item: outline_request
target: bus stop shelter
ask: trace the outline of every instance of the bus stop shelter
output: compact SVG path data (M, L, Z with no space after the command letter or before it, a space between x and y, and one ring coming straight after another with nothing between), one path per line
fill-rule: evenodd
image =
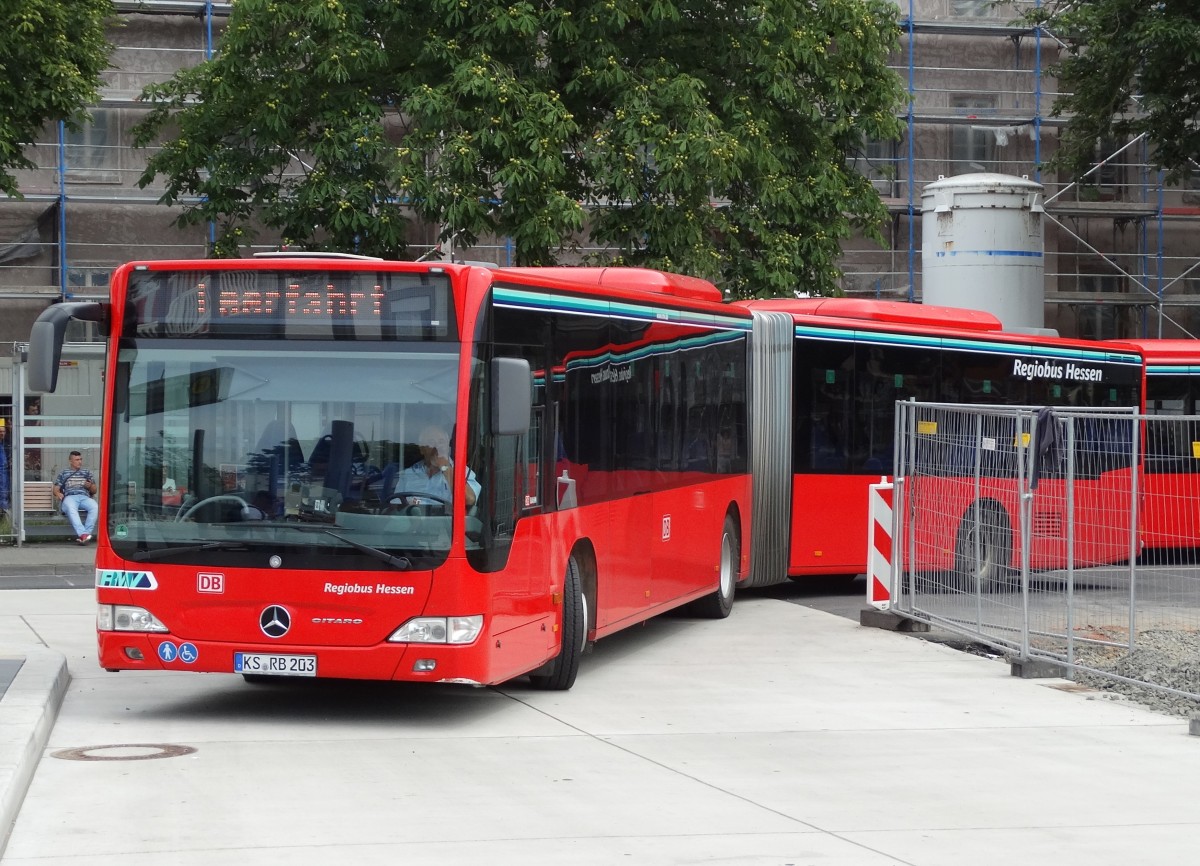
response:
M17 343L13 345L12 422L8 436L10 444L10 501L9 522L0 541L20 545L37 538L74 536L60 511L51 490L55 476L67 467L69 451L78 450L84 455L84 465L98 473L101 453L101 392L105 355L105 345L96 343L69 343L65 345L60 363L60 386L56 393L46 395L30 392L27 381L27 344Z

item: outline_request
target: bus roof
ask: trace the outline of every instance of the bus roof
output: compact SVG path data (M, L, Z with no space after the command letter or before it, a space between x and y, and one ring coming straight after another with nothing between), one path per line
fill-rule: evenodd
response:
M636 290L696 300L719 303L723 301L723 294L711 282L695 277L643 268L629 267L586 267L553 266L549 267L504 267L496 269L496 274L538 279L547 279L584 288L594 288Z
M1167 339L1146 338L1142 339L1126 339L1111 341L1116 347L1127 346L1132 347L1141 352L1147 363L1166 363L1189 364L1200 363L1200 340L1192 339Z
M904 302L855 298L833 298L820 297L796 299L780 298L745 301L740 303L752 309L790 313L795 321L804 316L858 320L919 327L932 327L984 332L1003 332L1003 325L997 317L990 313L978 310Z
M547 280L581 288L640 291L720 304L725 300L722 292L709 281L681 274L636 267L582 267L560 266L538 267L506 267L487 265L494 273L529 279ZM141 270L200 269L268 269L278 267L282 263L295 267L328 267L341 270L350 270L367 265L383 263L398 270L427 270L458 271L471 267L471 263L419 262L389 260L352 254L288 251L255 254L253 259L151 260L129 262L128 267Z

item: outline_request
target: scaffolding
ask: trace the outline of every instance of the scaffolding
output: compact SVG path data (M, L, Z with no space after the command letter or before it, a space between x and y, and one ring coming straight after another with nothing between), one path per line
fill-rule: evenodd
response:
M897 143L867 143L855 160L885 200L891 217L885 250L862 244L848 248L843 263L846 294L920 301L920 196L923 186L940 178L984 171L1031 178L1045 186L1045 270L1046 324L1066 335L1097 339L1142 336L1193 336L1200 333L1200 247L1195 240L1200 214L1200 170L1189 183L1169 188L1149 162L1144 140L1102 142L1093 166L1081 179L1066 178L1040 170L1053 153L1064 118L1050 116L1059 93L1057 81L1047 73L1065 48L1052 32L1027 25L1020 17L1042 3L1032 0L998 3L988 0L898 0L903 30L901 49L891 65L906 83L909 96L903 139Z
M1018 20L1036 0L997 4L990 0L897 0L903 24L901 47L891 64L907 83L909 97L901 142L867 142L853 163L871 179L890 212L884 249L862 240L847 243L842 263L845 293L919 301L922 295L920 257L920 193L925 184L944 177L983 171L1030 177L1046 187L1046 324L1066 335L1095 338L1200 335L1200 266L1195 231L1200 213L1200 171L1192 184L1168 188L1148 163L1144 141L1105 143L1088 175L1077 183L1041 172L1039 167L1053 152L1061 119L1051 117L1058 84L1046 73L1063 48L1054 35ZM170 225L178 212L157 203L163 190L157 182L142 190L137 184L148 154L130 147L131 129L148 110L136 100L142 89L210 56L229 15L231 4L189 0L120 0L115 4L122 21L109 36L116 47L89 125L76 134L58 124L26 150L37 168L17 174L24 201L0 199L0 298L9 313L0 326L0 341L24 340L39 309L58 299L106 297L111 270L127 260L205 256L212 236L205 226L183 229ZM506 264L507 248L502 239L469 255ZM436 226L414 246L416 255L436 250Z

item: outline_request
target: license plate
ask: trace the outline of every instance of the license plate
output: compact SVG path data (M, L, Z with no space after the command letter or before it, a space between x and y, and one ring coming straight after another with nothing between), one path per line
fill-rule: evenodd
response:
M234 655L234 672L263 675L300 676L316 677L317 673L317 657L313 655L291 655L237 652Z

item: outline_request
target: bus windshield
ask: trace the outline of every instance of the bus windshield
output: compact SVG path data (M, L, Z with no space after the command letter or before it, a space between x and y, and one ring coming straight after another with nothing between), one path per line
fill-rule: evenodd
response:
M157 340L122 340L113 398L108 527L114 550L127 559L236 565L263 562L275 554L283 567L333 569L380 568L363 557L376 557L399 567L430 568L443 561L450 547L452 511L444 496L401 497L405 469L421 462L422 435L434 427L450 439L455 415L458 343L356 343L345 349L293 340L250 343L244 340Z

